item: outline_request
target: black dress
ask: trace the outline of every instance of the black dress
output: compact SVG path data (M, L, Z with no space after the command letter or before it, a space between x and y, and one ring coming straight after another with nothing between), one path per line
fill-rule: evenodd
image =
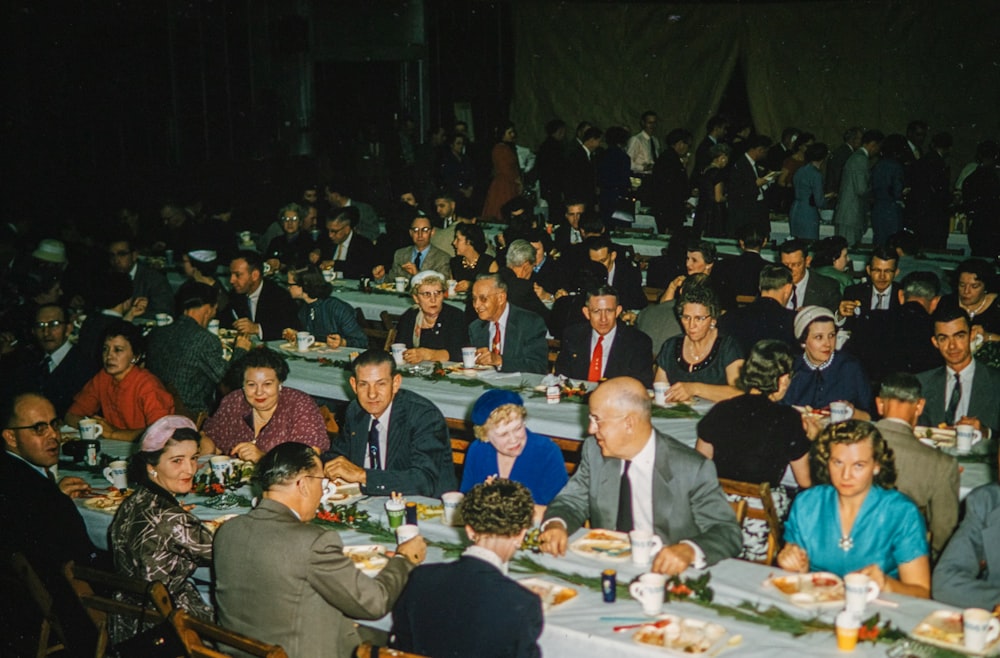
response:
M487 254L481 254L478 259L474 267L470 268L465 266L463 257L459 256L452 257L450 261L450 266L453 278L457 281L469 281L471 285L475 280L478 275L488 273L495 259L491 256Z
M725 204L715 201L715 188L717 184L724 181L724 171L715 167L709 167L698 178L697 184L699 192L698 203L695 210L694 227L696 234L705 237L721 237L725 235Z
M435 350L445 349L449 352L449 360L460 362L462 358L462 347L469 345L468 330L468 324L462 311L446 303L442 308L434 327L420 330L419 347ZM415 307L408 310L401 315L397 324L397 341L403 343L409 348L416 347L414 337L414 330L419 309Z

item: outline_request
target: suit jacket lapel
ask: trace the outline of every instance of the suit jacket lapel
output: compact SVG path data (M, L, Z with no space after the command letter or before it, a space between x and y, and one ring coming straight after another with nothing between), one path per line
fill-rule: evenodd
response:
M611 529L615 528L617 517L621 469L622 460L610 458L602 458L597 500L599 516L593 520L596 526Z
M673 477L667 453L666 443L657 431L655 437L655 447L654 470L652 480L652 518L654 530L661 529L664 533L661 538L665 543L669 542L672 536L670 525L671 512L674 504L672 488L669 484Z

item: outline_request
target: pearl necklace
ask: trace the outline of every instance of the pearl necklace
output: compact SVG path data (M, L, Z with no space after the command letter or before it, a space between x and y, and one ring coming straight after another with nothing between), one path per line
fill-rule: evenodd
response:
M975 310L971 310L965 305L960 303L960 305L969 315L970 319L975 317L983 308L986 304L987 300L987 296L984 296L983 300Z
M467 269L474 269L477 263L479 259L478 255L474 261L470 261L467 257L463 256L462 261L463 266Z

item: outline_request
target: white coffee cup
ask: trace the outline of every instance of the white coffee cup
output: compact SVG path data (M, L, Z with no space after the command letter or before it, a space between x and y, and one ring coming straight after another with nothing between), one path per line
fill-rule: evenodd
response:
M404 360L403 356L407 348L404 343L393 343L391 346L391 352L394 360L397 366L400 366L404 365Z
M311 346L315 343L315 337L310 333L306 331L300 331L296 333L296 348L298 352L307 352Z
M336 277L336 271L332 269L322 270L323 277L326 282L332 282Z
M463 368L470 369L475 367L476 363L476 347L462 347L462 362Z
M447 297L455 297L456 293L457 280L451 279L446 280L447 290Z
M631 530L629 534L631 546L631 552L632 562L641 566L645 566L651 563L653 556L661 550L663 546L662 540L658 536L647 530Z
M407 277L395 277L395 283L396 291L400 293L405 292L408 281Z
M127 462L122 460L117 460L112 462L104 469L103 473L106 479L117 489L122 490L127 489Z
M660 613L664 602L666 577L664 574L646 573L630 584L629 589L630 595L641 604L644 614L652 616Z
M208 322L207 328L209 332L215 335L219 335L220 329L220 323L218 319L213 319Z
M853 408L850 403L842 401L835 401L830 403L829 407L830 411L830 423L836 423L843 422L851 419L853 415Z
M971 425L963 424L955 426L956 436L956 451L961 454L966 454L970 452L973 444L982 439L982 433Z
M968 608L963 611L963 640L965 648L975 651L981 651L1000 636L1000 620L993 617L992 613L984 609L976 608Z
M397 540L397 544L402 544L420 534L418 525L413 524L403 524L398 526L395 531Z
M84 418L79 421L80 438L87 440L95 440L103 435L103 426L96 420L88 418Z
M458 508L461 502L464 498L464 494L456 491L442 493L441 497L443 508L443 524L447 526L452 526L456 524L458 512Z
M155 315L156 325L159 326L166 326L171 324L172 319L170 315L166 313L158 313Z
M845 609L860 616L864 614L867 603L873 600L878 596L880 589L877 583L864 574L858 573L851 573L844 576L845 592Z
M654 398L654 403L658 405L666 405L666 396L669 386L666 382L653 382Z
M227 475L231 475L233 471L233 464L231 459L229 456L221 455L210 457L211 470L218 481L224 482Z

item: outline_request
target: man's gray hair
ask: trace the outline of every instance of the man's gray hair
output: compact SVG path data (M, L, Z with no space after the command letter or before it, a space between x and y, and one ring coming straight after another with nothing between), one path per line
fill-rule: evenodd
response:
M518 267L526 263L530 263L534 264L536 257L535 248L527 241L523 239L517 239L510 244L507 250L507 262L510 267Z
M897 372L889 375L883 380L879 392L879 397L888 400L897 400L907 402L916 402L920 400L922 396L922 388L919 380L914 374L903 372Z
M501 276L497 273L487 273L483 274L477 275L476 282L483 281L492 281L497 289L506 292L508 291L508 286Z
M904 294L904 300L908 301L912 299L921 299L929 301L940 295L940 282L938 278L934 273L925 271L915 271L906 275L901 282L902 289Z

